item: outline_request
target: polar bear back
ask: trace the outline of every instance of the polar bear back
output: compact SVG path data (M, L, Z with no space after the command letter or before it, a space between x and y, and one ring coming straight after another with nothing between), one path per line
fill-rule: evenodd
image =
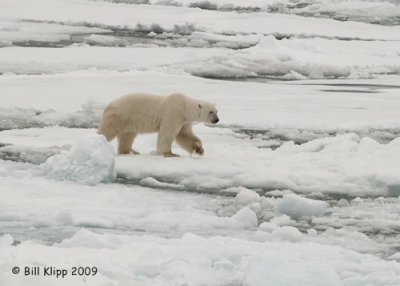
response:
M140 93L135 93L124 96L113 101L105 109L103 117L118 125L118 129L126 130L126 132L145 133L159 132L161 122L173 117L173 118L182 122L186 121L187 110L188 106L195 104L191 99L180 94L173 94L169 96L162 96Z

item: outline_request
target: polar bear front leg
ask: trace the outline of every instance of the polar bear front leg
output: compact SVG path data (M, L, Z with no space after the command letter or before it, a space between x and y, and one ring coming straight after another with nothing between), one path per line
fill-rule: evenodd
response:
M171 147L174 140L178 133L181 128L181 126L177 126L171 123L164 123L166 124L161 124L160 129L158 133L157 144L157 154L162 155L165 157L180 157L178 154L172 153Z
M200 156L204 155L204 149L203 149L201 140L193 133L192 128L192 124L190 123L185 123L179 132L176 138L176 142L184 149L191 154L194 152Z
M128 154L132 153L136 155L140 153L132 149L132 145L136 136L136 133L131 132L127 132L125 133L120 134L117 136L118 140L118 154Z

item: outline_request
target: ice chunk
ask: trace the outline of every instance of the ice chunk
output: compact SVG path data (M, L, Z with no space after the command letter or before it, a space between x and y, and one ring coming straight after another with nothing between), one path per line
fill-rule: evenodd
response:
M76 112L67 113L56 111L52 109L45 110L41 110L29 108L21 108L17 107L5 108L0 108L0 130L4 129L4 130L8 129L40 127L51 126L57 125L69 127L86 128L97 128L101 120L105 104L98 102L88 101L82 104L82 110L74 111Z
M272 233L273 236L285 241L293 242L297 242L302 240L303 236L301 232L295 227L289 226L284 226L274 230Z
M0 236L0 247L7 247L11 245L12 245L13 241L14 241L12 236L10 234L6 234L2 236Z
M266 232L271 233L278 228L280 227L275 224L267 222L264 222L260 224L259 229L262 231Z
M329 205L328 203L322 201L305 198L298 195L292 194L287 194L289 195L284 195L282 200L277 204L276 209L277 212L288 215L293 219L297 219L304 216L320 216L324 214Z
M110 46L114 45L118 43L118 39L112 36L102 35L94 34L92 34L84 38L87 43L93 44L97 44L101 46Z
M307 232L308 235L311 236L316 236L318 233L315 229L311 228L313 229L308 229Z
M257 258L250 262L245 275L243 285L248 286L286 285L307 286L341 286L343 285L339 279L336 272L327 266L319 263L307 262L301 262L297 263L293 262L288 262L278 258L272 257Z
M260 40L257 46L259 48L272 50L276 50L278 47L278 41L274 36L270 35L268 35L261 39Z
M109 182L115 179L116 176L115 167L114 149L112 145L106 141L105 137L101 135L90 135L79 140L74 144L70 150L61 154L50 157L45 163L41 165L42 170L47 178L58 180L69 180L80 183L90 185L94 185L101 182Z
M55 219L62 224L69 225L67 224L72 224L73 220L73 217L71 212L69 211L61 211L56 215Z
M248 207L243 207L245 208L240 209L237 213L232 216L232 218L242 223L247 227L255 227L258 225L256 213Z
M184 187L183 185L177 184L167 183L161 182L151 177L147 177L140 180L139 184L142 185L151 187L156 188L166 188L179 189L183 189Z
M238 187L242 190L236 195L235 200L235 204L239 206L243 206L248 205L254 203L260 202L261 198L259 194L254 191L243 187Z
M149 277L154 277L158 275L162 272L162 266L158 265L145 264L143 265L138 265L140 266L136 267L135 272L136 275L143 275Z

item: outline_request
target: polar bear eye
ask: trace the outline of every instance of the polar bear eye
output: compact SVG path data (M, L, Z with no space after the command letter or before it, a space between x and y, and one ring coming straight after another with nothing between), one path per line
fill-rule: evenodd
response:
M214 112L212 111L208 112L211 114Z

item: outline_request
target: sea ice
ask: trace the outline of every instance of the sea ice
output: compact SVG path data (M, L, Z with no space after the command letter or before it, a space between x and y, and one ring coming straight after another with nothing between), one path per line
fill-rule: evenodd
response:
M116 175L115 169L114 148L106 140L104 136L100 135L94 135L79 139L70 149L70 150L54 156L50 157L46 162L41 165L43 172L47 178L58 180L69 180L84 184L93 185L102 182L109 182L115 179Z
M288 215L292 218L297 219L306 216L320 216L324 214L329 205L327 202L315 200L310 199L299 196L295 194L288 194L283 196L282 200L277 204L276 208L277 212Z
M335 271L331 268L323 264L312 262L289 262L276 257L262 257L253 259L248 266L244 279L244 286L271 286L275 285L284 286L290 286L294 285L299 286L340 286L344 285L340 281Z
M243 207L245 208L240 209L237 213L232 216L232 218L242 223L247 227L253 227L257 226L257 217L254 211L252 210L248 207Z
M298 242L302 240L303 239L303 235L302 234L296 227L288 226L281 226L283 227L276 228L276 229L272 231L272 236L279 239L283 241L296 242Z
M400 228L400 167L399 77L400 71L398 10L398 0L321 0L305 1L277 0L105 0L41 0L40 5L30 0L1 0L0 16L0 285L14 286L91 285L95 286L122 285L231 285L384 286L400 285L400 262L398 232ZM163 95L180 92L192 97L216 102L222 121L216 126L195 125L194 132L204 141L205 157L192 158L174 143L173 151L183 156L169 160L152 154L158 137L154 134L138 136L134 146L142 155L115 155L116 141L109 143L95 134L105 105L113 99L132 92L145 92ZM98 275L91 277L69 277L63 280L15 275L10 271L14 265L53 265L69 268L79 265L99 267Z
M241 187L239 187L240 191L236 196L235 199L235 204L239 206L244 206L254 203L260 202L261 198L259 194L256 192L252 190Z

